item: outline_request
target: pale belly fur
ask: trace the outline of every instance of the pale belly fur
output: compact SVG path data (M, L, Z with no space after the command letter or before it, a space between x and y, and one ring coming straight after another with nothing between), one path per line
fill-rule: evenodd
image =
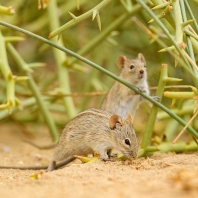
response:
M139 95L135 96L133 96L128 100L119 104L115 110L116 113L122 117L126 117L127 114L130 113L134 119L135 113L136 111L139 106L140 100L141 100L141 96Z

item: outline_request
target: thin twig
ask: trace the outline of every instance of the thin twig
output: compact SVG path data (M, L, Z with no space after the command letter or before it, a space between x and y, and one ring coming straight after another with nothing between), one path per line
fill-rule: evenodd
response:
M47 92L43 93L41 92L42 95L46 96L57 97L61 98L62 97L92 97L99 96L103 96L107 93L105 92L94 92L80 93L76 92L76 93L74 92L69 94L59 93ZM16 95L22 96L26 96L26 97L28 96L29 97L34 95L30 93L19 93Z
M183 133L191 123L198 114L198 109L197 112L195 112L193 116L182 130L174 140L172 143L173 144L176 142Z

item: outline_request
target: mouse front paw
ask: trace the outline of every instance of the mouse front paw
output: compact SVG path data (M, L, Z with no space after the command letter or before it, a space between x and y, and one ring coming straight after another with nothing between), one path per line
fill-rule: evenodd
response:
M152 96L152 98L158 102L160 102L160 100L161 98L157 96Z
M100 159L105 162L108 161L109 161L109 159L108 155L100 155Z
M104 158L106 159L100 159L105 162L109 161L113 162L113 160L109 158Z
M117 154L113 154L111 149L107 151L107 154L109 158L112 157L117 157Z
M113 157L117 157L117 154L116 153L112 153L108 155L110 157L108 158Z
M148 89L147 89L143 87L137 87L137 89L141 92L145 94L149 94Z
M137 89L141 92L145 93L145 92L144 88L140 87L137 87Z

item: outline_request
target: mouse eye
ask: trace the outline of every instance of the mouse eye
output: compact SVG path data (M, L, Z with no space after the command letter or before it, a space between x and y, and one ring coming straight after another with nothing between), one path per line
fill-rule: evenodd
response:
M143 66L146 67L146 65Z
M133 69L134 67L134 65L132 65L131 64L130 69Z
M130 140L129 139L125 139L125 144L129 145L130 147Z

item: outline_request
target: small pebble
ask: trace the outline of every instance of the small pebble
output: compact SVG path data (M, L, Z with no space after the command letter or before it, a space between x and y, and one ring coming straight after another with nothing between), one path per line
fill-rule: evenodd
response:
M6 146L3 146L2 149L3 152L10 152L10 147Z

